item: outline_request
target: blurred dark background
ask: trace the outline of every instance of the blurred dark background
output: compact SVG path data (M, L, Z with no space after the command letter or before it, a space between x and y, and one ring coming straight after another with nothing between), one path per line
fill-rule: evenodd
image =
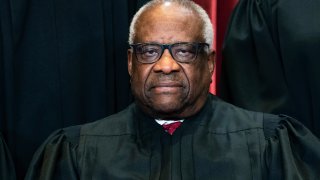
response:
M0 128L6 140L15 163L18 179L22 179L32 156L35 151L50 133L59 128L94 121L125 108L132 100L127 69L128 30L131 19L138 8L148 0L24 0L0 0L0 112Z

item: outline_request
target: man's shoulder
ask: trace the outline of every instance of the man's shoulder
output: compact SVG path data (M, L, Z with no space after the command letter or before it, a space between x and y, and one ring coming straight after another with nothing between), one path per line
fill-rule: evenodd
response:
M231 104L222 100L217 97L213 96L211 101L213 102L211 107L213 112L212 119L219 123L218 127L223 127L229 131L240 131L248 129L259 129L263 130L266 138L274 136L277 128L284 122L291 121L295 121L294 118L285 115L279 114L281 115L272 114L264 112L254 111L242 108Z
M78 141L79 137L82 136L108 136L133 133L133 128L132 128L134 121L133 113L135 106L136 105L132 104L125 109L117 113L95 121L89 123L73 126L68 127L60 129L53 133L53 134L57 135L61 135L65 136L67 141Z
M217 129L222 132L233 132L240 131L248 129L263 129L266 114L262 112L248 110L234 105L224 101L219 98L215 96L211 96L210 98L211 104L209 111L210 115L211 123L210 127ZM271 116L275 119L277 119L277 115L269 115Z
M134 133L132 132L133 128L132 128L134 121L134 114L135 104L131 104L125 109L117 113L104 118L90 123L85 124L81 126L81 135L102 136L126 134Z

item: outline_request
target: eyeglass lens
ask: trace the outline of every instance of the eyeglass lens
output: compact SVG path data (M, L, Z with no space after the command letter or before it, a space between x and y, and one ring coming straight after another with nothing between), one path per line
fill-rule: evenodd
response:
M175 60L179 62L186 63L193 61L196 57L198 52L198 46L197 44L189 43L177 43L175 44L168 45L160 44L139 44L135 46L135 53L137 57L138 61L142 62L143 63L153 63L160 59L165 49L169 49L169 51L171 55Z

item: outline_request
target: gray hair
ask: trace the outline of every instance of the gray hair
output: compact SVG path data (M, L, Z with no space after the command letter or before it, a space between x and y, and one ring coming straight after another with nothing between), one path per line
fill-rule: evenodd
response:
M136 35L136 25L138 20L142 13L155 6L165 2L174 2L184 7L193 11L198 14L203 22L203 28L202 37L206 40L204 41L210 45L210 49L212 49L213 39L214 34L212 24L210 19L208 15L204 9L197 4L190 0L152 0L140 8L134 16L131 22L129 32L129 41L128 39L129 44L130 44L134 43L134 39Z

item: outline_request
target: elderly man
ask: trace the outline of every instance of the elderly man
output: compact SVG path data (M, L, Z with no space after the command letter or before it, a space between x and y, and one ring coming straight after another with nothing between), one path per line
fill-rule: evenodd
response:
M26 179L85 179L109 179L113 180L122 179L158 179L165 180L214 179L218 180L279 179L316 179L320 177L320 143L309 131L297 122L289 117L253 112L241 109L220 100L208 92L214 67L214 54L211 50L213 35L212 26L208 17L204 10L189 0L157 0L151 1L140 9L135 15L131 24L129 42L131 47L128 51L128 70L131 77L132 92L135 98L135 102L119 113L93 123L62 129L54 132L36 153L29 169Z

